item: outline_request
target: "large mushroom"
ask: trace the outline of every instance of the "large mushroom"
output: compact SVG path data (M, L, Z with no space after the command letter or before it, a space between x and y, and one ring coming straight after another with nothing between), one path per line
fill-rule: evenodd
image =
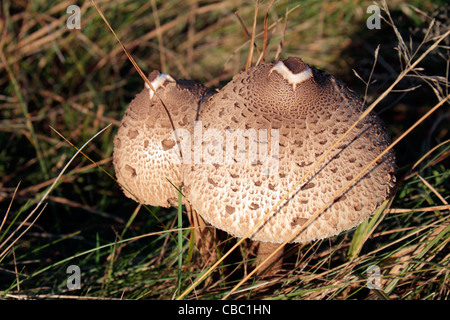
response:
M195 131L203 134L200 149L197 143L197 160L185 173L185 194L199 214L212 225L237 237L243 237L296 183L351 125L355 122L366 107L360 98L344 84L331 75L310 67L299 58L289 58L278 63L264 64L250 69L235 76L232 81L211 98L206 107L202 109ZM388 146L389 138L375 113L371 113L362 120L313 172L305 183L249 237L254 240L270 243L280 243L291 237L296 228L305 222L368 164ZM302 242L330 237L359 224L375 210L387 197L393 184L394 154L389 152L384 157L305 229L294 238L292 242Z

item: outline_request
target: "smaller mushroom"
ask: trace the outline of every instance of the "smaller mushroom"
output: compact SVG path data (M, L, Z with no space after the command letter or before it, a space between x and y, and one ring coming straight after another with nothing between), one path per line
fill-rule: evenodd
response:
M149 76L153 89L146 84L146 89L139 93L130 104L126 111L114 141L114 166L119 183L123 186L125 195L142 203L154 206L170 207L177 204L178 190L173 186L180 186L182 182L182 153L180 147L182 136L177 137L174 133L178 130L183 129L190 131L195 121L201 105L212 93L203 86L192 81L182 80L176 80L167 74L161 74L157 71L153 71Z
M146 84L144 90L138 94L130 104L126 111L114 141L114 159L113 163L118 181L123 188L125 195L141 203L153 206L169 207L178 205L178 191L176 187L183 185L183 169L184 165L182 147L183 140L191 134L197 116L202 106L213 93L202 85L188 80L176 80L168 74L161 74L155 70L148 77L152 88ZM200 217L199 218L194 210L188 210L189 222L194 223L196 244L200 251L200 259L207 259L215 247L213 235L217 232ZM187 135L176 134L184 131ZM189 207L188 202L183 198L185 204Z

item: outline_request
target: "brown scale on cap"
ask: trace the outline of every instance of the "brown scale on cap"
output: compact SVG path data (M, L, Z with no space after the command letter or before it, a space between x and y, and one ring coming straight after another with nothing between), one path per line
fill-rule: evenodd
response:
M193 206L204 219L216 227L241 238L286 194L349 127L359 116L366 107L358 96L345 85L332 76L308 66L299 58L290 58L277 64L267 64L252 68L235 76L232 81L210 99L208 105L201 111L202 131L213 128L225 134L226 130L243 133L240 146L233 146L236 151L242 146L242 141L248 144L252 137L248 135L249 129L279 129L278 156L271 157L270 136L267 143L270 162L254 161L255 151L245 153L245 158L235 156L234 161L210 164L200 163L193 164L186 172L185 183L188 187L186 194ZM389 145L389 138L376 115L371 113L356 127L318 167L300 189L293 193L287 203L274 212L267 222L250 237L255 240L280 243L291 237L296 228L304 223L369 163ZM356 226L372 213L385 199L393 185L394 155L389 152L378 165L372 168L309 226L292 241L301 242L329 237ZM219 150L212 140L203 141L203 150ZM278 163L278 170L274 169L273 163Z
M114 141L114 165L118 181L124 187L124 191L127 196L147 205L168 207L177 203L178 192L173 185L178 186L182 183L181 173L182 169L179 146L173 133L174 129L182 129L191 130L201 104L212 94L204 86L185 80L176 80L166 74L160 74L157 70L148 75L153 87L157 91L157 96L148 86L130 103ZM163 101L171 117L171 122L161 101Z
M309 69L309 66L305 63L304 63L302 59L294 57L290 57L280 63L281 66L281 64L287 67L293 75L299 74L308 69Z

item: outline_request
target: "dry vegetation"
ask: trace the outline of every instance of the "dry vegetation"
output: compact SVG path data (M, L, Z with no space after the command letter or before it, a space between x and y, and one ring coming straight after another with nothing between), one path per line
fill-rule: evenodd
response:
M249 261L226 259L213 268L201 270L196 263L191 229L184 228L182 241L177 241L177 210L143 207L126 198L115 181L112 163L112 140L127 104L144 87L144 83L89 0L81 6L81 30L69 30L66 26L68 2L20 1L2 1L0 31L0 295L3 299L43 298L110 299L170 299L178 297L193 299L437 299L449 299L450 185L448 159L450 154L449 119L450 25L446 1L389 2L389 11L382 9L382 30L366 29L366 8L373 2L355 1L276 1L263 1L258 5L253 1L97 1L98 6L144 73L157 69L179 78L193 79L213 88L222 86L247 64L252 36L255 41L251 65L258 64L263 50L266 11L268 40L265 62L297 55L310 64L334 74L354 87L384 120L393 138L398 159L397 184L392 196L371 218L355 229L329 239L289 247L291 255L287 260L284 274L268 281L250 274ZM81 288L70 292L66 285L68 265L78 265L81 270ZM380 290L369 290L367 267L377 265L381 273ZM241 244L235 251L245 256L247 247ZM180 249L182 253L182 266L177 264Z

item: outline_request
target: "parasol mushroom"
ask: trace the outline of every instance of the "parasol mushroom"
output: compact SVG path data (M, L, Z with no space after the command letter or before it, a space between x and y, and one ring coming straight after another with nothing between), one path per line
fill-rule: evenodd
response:
M360 98L344 84L331 75L311 67L298 58L289 58L277 63L263 64L236 75L231 82L210 98L208 103L200 112L201 121L196 124L195 131L216 133L201 141L201 161L194 162L185 172L185 194L199 214L212 225L237 237L243 237L275 205L358 118L366 107ZM310 175L307 181L249 237L254 240L269 244L280 243L289 238L298 226L304 224L314 212L325 204L368 163L384 150L389 145L389 138L376 114L370 113L345 138ZM390 152L321 214L318 218L294 238L292 242L303 242L330 237L356 226L366 218L386 199L394 182L394 154Z

